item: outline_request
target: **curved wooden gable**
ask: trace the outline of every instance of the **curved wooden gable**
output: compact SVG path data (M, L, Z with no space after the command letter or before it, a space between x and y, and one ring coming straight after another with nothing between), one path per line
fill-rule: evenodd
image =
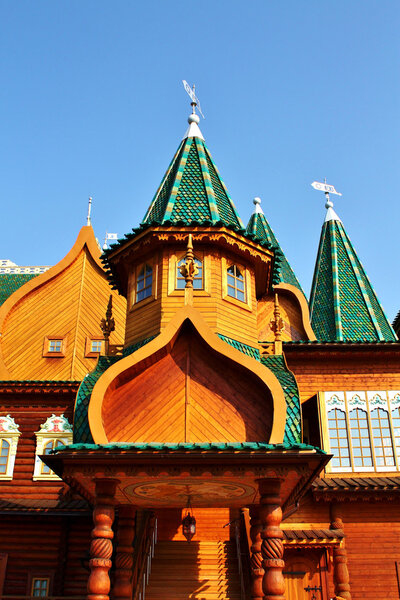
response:
M111 291L99 258L100 252L91 226L81 227L77 240L68 254L55 266L26 283L12 294L0 308L0 379L81 380L95 365L95 358L86 356L86 339L93 337L101 337L100 322L104 316ZM116 323L116 330L112 335L111 342L121 344L123 341L126 300L113 293L113 312ZM43 357L45 338L59 338L65 339L65 351L63 357Z
M212 333L198 312L189 306L179 310L162 334L134 353L109 368L98 381L94 388L89 406L89 423L95 443L122 442L194 443L259 441L275 443L283 442L286 413L286 406L282 389L272 372L260 363L236 350Z

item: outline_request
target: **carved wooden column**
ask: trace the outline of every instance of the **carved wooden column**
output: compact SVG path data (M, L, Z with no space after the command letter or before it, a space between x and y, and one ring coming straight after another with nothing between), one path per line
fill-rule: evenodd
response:
M281 481L274 479L264 479L259 482L260 498L260 505L259 514L262 527L261 535L262 539L261 551L262 553L264 573L262 585L264 596L264 600L285 600L285 589L284 578L282 572L284 566L283 555L284 552L282 543L283 533L280 527L282 516L280 493Z
M336 595L346 600L351 600L351 597L349 581L349 575L347 565L347 554L343 539L341 547L335 548L333 550L334 576L335 592ZM330 518L331 522L330 527L332 529L343 529L342 513L341 505L336 503L330 503Z
M114 534L112 530L112 526L114 518L114 498L116 487L118 480L110 479L96 479L95 500L93 514L94 527L92 531L92 540L90 548L90 554L91 558L89 564L91 570L88 581L87 590L88 591L87 600L109 600L110 583L109 572L112 563L111 558L113 550L112 541Z
M135 516L136 510L134 506L130 505L121 505L118 510L118 520L117 545L115 561L116 568L113 591L112 595L114 600L131 600L132 594L133 541L135 532Z
M262 588L262 581L264 573L264 570L262 566L262 560L261 548L262 542L261 533L262 527L259 515L259 506L254 506L250 508L250 537L252 542L251 549L251 565L252 577L251 596L253 600L262 600L264 595Z

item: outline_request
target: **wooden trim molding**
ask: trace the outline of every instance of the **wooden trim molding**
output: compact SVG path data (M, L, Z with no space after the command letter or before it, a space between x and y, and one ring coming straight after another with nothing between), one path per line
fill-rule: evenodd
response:
M281 283L273 287L276 292L282 291L283 292L287 292L293 296L294 296L299 306L302 322L302 324L309 341L316 341L316 337L313 331L311 326L309 309L307 301L304 295L298 288L293 285L285 283Z
M43 348L42 355L45 358L64 358L66 354L67 342L67 336L61 335L54 335L52 336L45 336L43 344ZM51 351L50 346L51 342L55 342L60 340L61 344L61 351Z
M159 336L132 354L122 359L108 368L99 379L94 387L88 409L89 423L94 442L100 444L109 443L104 427L102 417L102 406L105 396L118 386L120 380L128 380L130 371L134 371L137 365L165 347L174 344L179 332L185 321L189 321L193 325L197 332L212 349L255 374L271 392L273 404L273 423L269 443L279 443L283 442L286 419L286 404L283 391L278 380L270 370L255 359L244 354L224 342L215 334L210 329L199 312L191 306L185 306L176 312L168 325Z

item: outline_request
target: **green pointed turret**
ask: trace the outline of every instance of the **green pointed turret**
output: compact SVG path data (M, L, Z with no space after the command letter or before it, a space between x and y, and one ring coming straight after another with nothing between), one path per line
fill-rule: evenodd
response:
M161 183L141 224L153 224L168 225L174 224L185 225L197 224L226 226L235 229L244 229L240 218L206 146L198 125L198 115L192 114L189 118L190 126L175 155Z
M328 201L326 205L328 209L321 235L311 292L310 307L312 327L318 340L325 341L395 341L397 338L387 319L362 265L348 237L341 221L332 208L332 202Z
M275 256L273 278L273 284L285 283L293 285L301 291L303 291L292 269L281 248L277 239L266 218L260 205L261 201L259 198L254 198L255 210L250 219L246 229L246 235L252 235L256 241L269 244L274 248Z

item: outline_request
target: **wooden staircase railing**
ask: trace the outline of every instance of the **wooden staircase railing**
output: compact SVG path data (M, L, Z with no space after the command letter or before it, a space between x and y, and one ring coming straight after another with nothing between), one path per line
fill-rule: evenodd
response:
M155 545L157 542L157 520L152 513L147 513L144 520L140 533L137 538L137 542L135 546L134 559L134 569L132 577L134 591L133 600L145 600L145 590L148 583L151 570L151 565L154 555Z

